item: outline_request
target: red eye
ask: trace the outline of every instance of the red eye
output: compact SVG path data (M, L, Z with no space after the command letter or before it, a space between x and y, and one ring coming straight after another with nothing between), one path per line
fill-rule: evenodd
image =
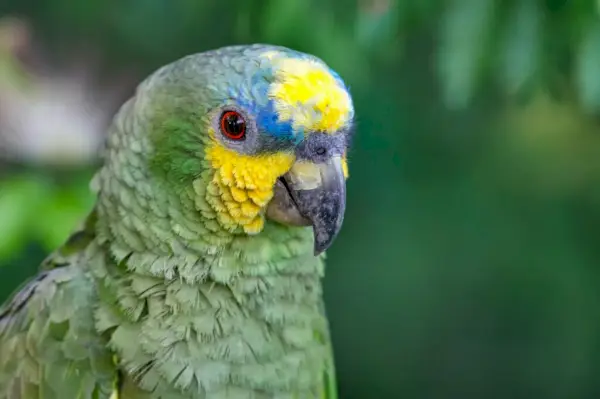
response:
M241 140L245 137L246 127L246 123L243 117L238 112L234 111L227 111L222 114L220 123L220 127L223 134L227 137L232 140Z

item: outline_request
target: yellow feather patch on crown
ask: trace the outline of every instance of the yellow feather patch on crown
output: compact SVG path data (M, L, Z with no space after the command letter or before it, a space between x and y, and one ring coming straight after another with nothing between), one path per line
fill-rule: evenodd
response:
M215 211L220 224L232 232L240 227L248 234L255 234L263 230L264 222L264 209L273 196L276 179L290 169L295 159L293 154L284 152L265 155L245 155L226 148L215 140L206 148L206 158L210 163L214 172L205 193L206 199L209 204Z
M277 58L270 54L275 70L275 82L270 85L268 96L274 101L276 111L281 121L290 121L295 129L302 129L307 132L318 131L333 133L345 125L351 119L353 110L350 96L348 92L324 65L312 60L293 58Z

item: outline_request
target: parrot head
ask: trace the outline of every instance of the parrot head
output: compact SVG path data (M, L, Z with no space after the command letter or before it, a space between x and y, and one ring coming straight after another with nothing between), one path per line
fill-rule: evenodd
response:
M354 110L350 94L342 79L321 60L314 56L282 47L266 45L248 45L227 47L185 57L158 70L139 87L133 106L147 116L148 124L141 128L145 133L148 144L130 144L149 148L148 162L153 176L162 181L164 187L175 192L192 192L184 198L192 197L191 206L212 229L217 227L227 234L253 235L262 232L266 220L293 226L312 226L314 233L314 253L319 254L329 247L341 228L345 212L347 167L346 156L354 118Z

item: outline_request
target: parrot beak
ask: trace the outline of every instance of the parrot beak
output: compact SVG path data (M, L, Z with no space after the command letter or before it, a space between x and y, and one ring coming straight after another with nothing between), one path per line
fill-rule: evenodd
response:
M287 173L280 178L275 188L275 196L267 211L267 215L272 219L291 225L312 225L314 233L314 254L318 255L330 247L340 230L344 219L346 199L346 183L343 171L341 157L334 156L321 163L317 163L305 160L298 160Z

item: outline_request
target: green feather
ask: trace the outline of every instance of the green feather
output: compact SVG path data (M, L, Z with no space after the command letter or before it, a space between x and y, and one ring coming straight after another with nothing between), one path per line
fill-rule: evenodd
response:
M105 341L96 331L90 310L95 302L94 287L89 276L81 266L81 251L89 244L89 240L81 240L82 235L94 235L90 230L84 230L71 237L66 244L43 262L45 270L22 286L0 310L0 394L0 398L108 398L115 369L109 365L110 353L107 349Z

